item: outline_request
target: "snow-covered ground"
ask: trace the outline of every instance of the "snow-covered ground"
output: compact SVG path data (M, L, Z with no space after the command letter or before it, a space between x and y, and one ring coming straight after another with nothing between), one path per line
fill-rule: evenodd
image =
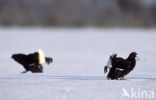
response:
M156 44L156 29L122 29L118 28L114 29L106 29L84 28L80 29L72 28L73 29L67 28L0 28L0 95L0 100L131 100L138 99L136 100L149 99L156 100ZM106 74L103 73L103 69L111 53L116 52L120 56L126 58L132 51L136 51L138 54L137 63L135 69L125 78L129 80L106 80ZM39 47L43 50L46 56L53 57L54 60L52 64L48 65L44 64L44 73L37 74L33 74L30 72L24 74L19 73L25 69L11 58L12 53L26 53L26 54L38 51ZM123 96L123 89L127 91L130 97ZM143 91L147 92L142 97L142 93Z

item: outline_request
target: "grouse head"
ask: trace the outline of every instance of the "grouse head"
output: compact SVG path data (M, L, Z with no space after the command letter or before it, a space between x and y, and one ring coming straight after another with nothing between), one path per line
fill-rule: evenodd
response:
M133 53L130 53L129 57L126 59L131 60L135 60L135 58L137 55L137 53L135 52L131 52Z

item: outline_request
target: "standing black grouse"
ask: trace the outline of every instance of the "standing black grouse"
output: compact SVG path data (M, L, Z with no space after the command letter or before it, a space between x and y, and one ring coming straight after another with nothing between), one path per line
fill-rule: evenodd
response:
M33 73L42 73L43 71L43 69L42 64L46 62L48 64L52 63L53 59L50 57L44 57L44 56L43 52L40 48L38 52L35 52L27 55L25 54L19 54L21 53L17 54L13 54L12 57L15 61L22 65L23 65L23 66L25 69L26 70L21 73L27 73L25 72L31 71Z
M124 59L120 57L117 57L117 54L113 54L111 55L109 60L107 64L104 69L105 74L107 72L107 68L110 68L109 72L107 76L108 81L109 80L112 80L117 79L117 80L119 79L124 80L124 76L125 76L133 70L136 64L136 59L135 59L137 54L136 52L132 52L132 54L131 52L127 59Z

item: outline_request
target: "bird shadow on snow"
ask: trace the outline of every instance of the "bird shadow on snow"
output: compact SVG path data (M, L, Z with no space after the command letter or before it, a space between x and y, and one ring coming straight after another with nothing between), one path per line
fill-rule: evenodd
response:
M36 75L38 74L34 75L30 75L31 74L27 75L19 75L21 76L17 75L19 76L15 75L17 76L12 76L0 77L0 80L12 80L27 79L45 79L49 80L47 79L51 80L49 79L55 80L53 79L58 80L106 80L108 79L104 76L88 76L82 75L76 76L68 75L64 76L66 75L59 75L55 76L49 75ZM135 81L135 80L138 81L156 81L156 78L154 77L126 77L126 80L128 80L132 81L130 80Z
M42 76L39 78L46 79L55 79L68 80L106 80L108 79L104 76L84 76L86 75L82 76L65 76L61 75L63 76ZM148 81L156 81L156 78L150 77L127 77L126 80L130 80L143 81L147 80ZM118 80L121 81L125 81L123 80Z
M136 80L140 81L138 80L143 81L143 80L146 81L144 80L151 81L156 81L156 78L154 77L127 77L128 80Z
M40 75L39 76L37 75L30 75L32 76L28 75L23 75L25 76L21 75L23 76L14 76L6 77L8 76L4 77L0 77L0 80L11 80L26 79L50 79L48 80L52 79L53 81L53 79L58 80L106 80L106 77L102 76L67 76L61 75L63 76L59 75L61 76L57 75L59 76L50 76L42 75L44 76Z
M69 80L106 80L106 77L102 76L51 76L47 77L47 76L44 78L51 79L56 79Z

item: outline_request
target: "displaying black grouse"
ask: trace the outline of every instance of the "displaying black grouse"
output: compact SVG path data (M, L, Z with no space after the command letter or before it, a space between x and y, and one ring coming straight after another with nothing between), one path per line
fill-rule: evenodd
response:
M42 73L43 71L42 63L43 64L45 62L48 64L52 63L53 59L50 57L44 57L44 56L43 52L40 48L38 52L35 52L27 55L25 54L19 54L21 53L17 54L13 54L12 57L15 61L22 65L23 65L23 66L25 69L26 70L21 73L27 73L25 72L31 71L33 73Z
M117 57L117 54L115 54L111 55L109 60L107 66L105 66L104 70L105 74L107 72L107 68L110 68L109 72L107 76L107 79L112 80L116 79L120 79L123 80L126 75L133 70L136 64L136 60L135 58L137 54L136 52L132 52L132 54L131 52L127 59L124 59L120 57Z

